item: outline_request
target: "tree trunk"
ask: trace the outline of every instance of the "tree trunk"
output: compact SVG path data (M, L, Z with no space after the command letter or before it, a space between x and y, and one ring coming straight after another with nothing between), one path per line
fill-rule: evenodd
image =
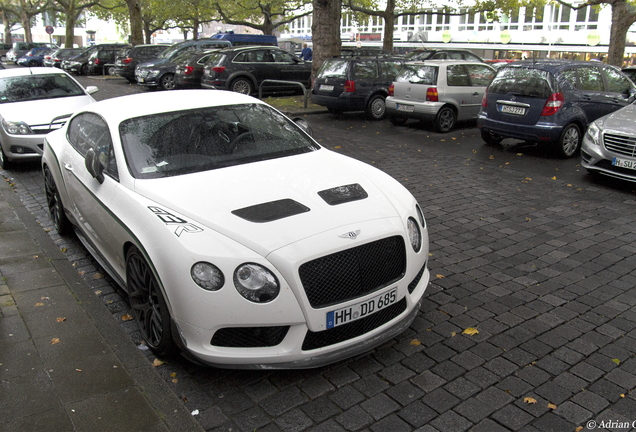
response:
M9 44L13 43L12 42L11 31L11 27L12 27L8 19L7 18L5 11L1 11L2 16L2 20L4 27L4 43Z
M312 0L313 10L312 33L313 54L312 69L312 78L313 78L325 59L339 55L341 49L340 28L341 10L342 0Z
M69 11L71 12L66 13L65 28L65 37L64 48L73 48L74 36L74 29L76 20L75 19L75 15L76 15L74 11Z
M147 44L151 44L151 42L152 32L151 32L149 24L146 22L144 22L143 27L144 31L145 43Z
M387 5L385 9L385 13L383 14L384 24L384 31L383 50L389 52L393 52L394 38L394 22L395 4L395 0L387 0Z
M611 3L612 11L612 23L610 31L610 40L608 50L608 54L607 63L622 68L624 60L624 54L626 43L626 36L629 28L636 20L636 13L633 7L628 4L626 0L617 0Z
M25 42L29 43L33 43L31 28L30 19L31 17L27 15L26 10L27 7L24 0L20 0L20 5L21 11L20 15L21 21L24 31L24 38Z
M142 27L141 6L138 0L126 0L129 12L130 18L131 40L131 44L134 45L143 44L144 41Z

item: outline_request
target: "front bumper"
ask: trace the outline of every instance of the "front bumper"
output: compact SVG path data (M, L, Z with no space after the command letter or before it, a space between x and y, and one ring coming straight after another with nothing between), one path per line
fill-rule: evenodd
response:
M589 172L599 173L607 176L632 182L636 182L636 169L625 168L613 165L612 162L616 158L633 162L633 166L636 166L636 156L628 156L612 153L602 144L597 145L592 142L586 134L583 140L581 150L581 165Z
M0 135L2 148L6 156L10 161L19 160L32 160L40 158L43 152L44 134L26 135L8 135L3 129Z
M533 125L524 125L499 121L491 119L482 112L480 112L477 118L477 125L479 129L488 133L492 133L503 138L513 138L526 141L537 142L556 142L560 137L563 126L551 123L539 122Z
M153 76L148 74L146 71L139 71L135 70L135 77L138 84L143 86L154 87L159 86L161 77L162 76L158 74Z

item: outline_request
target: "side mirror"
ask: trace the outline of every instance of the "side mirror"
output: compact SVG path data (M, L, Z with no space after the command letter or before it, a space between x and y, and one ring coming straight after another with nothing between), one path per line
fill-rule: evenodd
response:
M103 183L104 179L103 171L103 167L96 154L92 148L87 151L85 158L85 165L87 170L91 175L94 178L101 184Z
M89 94L93 94L97 92L98 91L98 87L94 86L87 86L86 88L86 92Z
M299 117L297 117L293 119L294 123L298 126L306 133L310 136L313 137L313 129L309 123L304 119Z

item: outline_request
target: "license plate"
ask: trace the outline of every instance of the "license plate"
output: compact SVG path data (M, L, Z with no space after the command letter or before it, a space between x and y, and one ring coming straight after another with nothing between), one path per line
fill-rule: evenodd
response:
M625 159L613 158L612 165L615 166L629 169L636 170L636 161L626 160Z
M144 78L139 78L136 80L140 83L143 83L144 82Z
M320 85L319 90L322 91L332 91L334 90L334 86L332 85Z
M500 111L504 113L508 113L518 115L525 115L526 109L522 107L513 106L507 105L501 105L500 110Z
M365 317L373 314L395 303L397 299L397 287L389 291L368 300L340 309L328 312L326 317L327 327L328 329L342 325Z
M398 111L413 112L414 110L414 106L408 105L397 104L396 108L397 108Z

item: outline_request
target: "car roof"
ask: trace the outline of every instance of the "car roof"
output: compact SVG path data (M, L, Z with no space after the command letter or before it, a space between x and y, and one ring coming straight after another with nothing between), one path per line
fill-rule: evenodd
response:
M475 65L483 65L488 66L492 69L492 66L486 63L478 61L472 60L448 59L442 59L438 60L431 60L411 61L405 62L405 65L424 65L428 66L443 65L468 64Z
M117 124L127 119L167 112L182 111L206 107L240 104L266 104L258 99L250 96L228 91L220 90L175 90L168 92L157 92L141 93L108 99L91 104L83 108L82 111L89 111L101 115L108 123Z
M36 75L50 75L54 74L61 75L68 75L67 73L59 69L55 68L12 68L8 69L0 70L0 78L9 77L23 76Z
M523 60L510 63L501 68L520 67L531 68L548 71L557 71L571 66L592 65L606 67L607 65L599 61L566 60L554 59L537 59L531 60Z

